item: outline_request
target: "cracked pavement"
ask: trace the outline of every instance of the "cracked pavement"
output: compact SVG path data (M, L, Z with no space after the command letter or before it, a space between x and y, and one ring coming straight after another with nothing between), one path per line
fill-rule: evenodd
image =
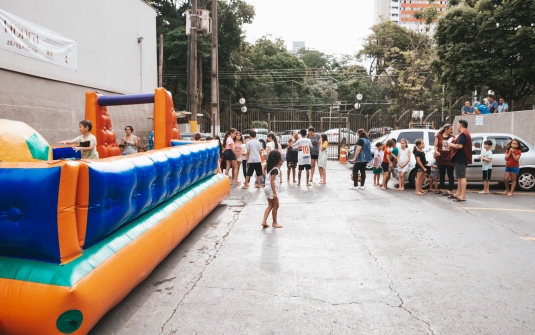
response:
M350 166L328 161L327 186L319 186L316 181L312 187L281 184L279 222L285 227L261 229L260 222L267 202L262 190L232 188L230 197L217 208L155 269L153 273L100 321L91 334L450 334L531 334L535 328L535 241L528 239L535 237L535 212L515 212L514 209L535 210L535 195L517 194L513 199L497 195L468 194L468 201L460 205L437 195L416 196L409 188L406 192L383 191L369 184L365 191L348 190Z

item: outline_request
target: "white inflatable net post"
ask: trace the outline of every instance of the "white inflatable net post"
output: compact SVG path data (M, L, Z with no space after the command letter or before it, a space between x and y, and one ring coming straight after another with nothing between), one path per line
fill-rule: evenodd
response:
M137 104L135 105L127 105L107 106L108 111L117 140L118 144L122 143L121 139L126 135L124 130L127 125L134 127L134 134L140 138L140 147L147 149L149 136L154 127L154 104Z

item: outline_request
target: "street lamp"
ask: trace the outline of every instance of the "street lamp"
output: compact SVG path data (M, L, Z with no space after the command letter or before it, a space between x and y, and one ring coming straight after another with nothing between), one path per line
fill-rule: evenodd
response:
M239 100L239 103L242 105L244 105L246 101L242 96ZM241 108L241 112L244 113L248 112L247 111L247 107L246 106L242 106Z
M356 98L356 102L354 106L356 111L357 110L360 108L360 103L359 103L362 99L363 98L362 94L358 93L360 94L357 94Z

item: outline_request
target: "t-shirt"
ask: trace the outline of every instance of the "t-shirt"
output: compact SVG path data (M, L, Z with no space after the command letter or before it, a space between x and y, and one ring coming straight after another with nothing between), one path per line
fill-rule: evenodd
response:
M481 114L491 114L491 112L483 105L479 105L475 108L477 108Z
M457 150L455 154L453 156L451 160L451 162L461 164L467 164L467 161L466 154L463 146L463 148ZM460 144L464 146L464 145L466 141L466 136L462 133L463 134L460 134L458 139L456 144Z
M419 150L416 150L414 153L414 154L416 161L416 167L421 168L420 163L419 165L417 159L419 156L421 162L423 166L426 166L427 164L425 153Z
M474 108L475 107L469 106L471 107L463 106L462 108L462 112L466 113L467 114L471 114L475 113Z
M266 149L269 148L271 149L269 150L271 153L271 150L275 150L275 142L271 141L266 144ZM282 151L282 148L280 144L278 144L278 148L277 149L278 151Z
M481 157L482 156L487 159L492 159L493 155L492 151L490 150L488 150L488 151L483 148L481 153ZM488 162L484 160L482 160L482 170L487 170L492 169L492 161Z
M227 137L225 149L228 150L232 149L231 148L231 145L234 144L234 140L229 136L230 137Z
M383 159L384 164L385 163L389 163L391 162L390 160L390 156L391 152L390 148L385 147Z
M429 163L428 165L431 167L431 171L439 171L439 168L438 167L435 159L432 159ZM425 158L425 153L424 156Z
M519 161L514 160L514 159L511 155L507 161L506 163L506 167L519 167ZM521 154L521 150L517 150L513 153L517 156ZM508 154L510 150L506 150L506 155ZM520 158L519 159L520 161Z
M94 145L93 149L90 151L81 151L81 155L83 159L98 159L99 157L98 153L96 149L97 143L95 135L89 134L87 138L82 137L85 135L81 135L77 137L73 140L70 142L73 142L76 146L80 147L84 147L86 148L92 146L90 145Z
M271 171L268 172L269 177L267 179L265 183L265 189L271 189L271 176L275 176L274 180L273 180L275 187L275 188L277 192L280 186L280 178L277 177L277 174L278 176L280 172L278 167L274 167Z
M299 150L298 153L298 165L310 165L311 163L311 150L312 144L309 138L301 138L296 141L296 142L292 144L292 148L296 148Z
M505 109L506 110L509 111L509 107L508 104L504 102L500 105L498 105L498 113L503 113Z
M329 145L327 141L323 141L322 144L322 148L324 149L328 149L328 145Z
M397 157L398 156L399 150L397 147L394 147L391 152L392 152L393 156Z
M498 104L496 100L494 100L491 104L490 101L487 107L490 113L494 113L495 109L499 108L498 107Z
M260 152L262 148L263 148L261 143L257 140L255 139L251 139L245 144L245 148L249 154L249 158L248 163L260 163L261 161L261 156Z
M374 155L373 167L378 168L382 167L381 166L381 162L383 161L384 156L384 152L381 150L376 150L375 154Z
M309 137L310 140L312 145L311 151L311 155L319 155L319 140L321 136L318 134L317 134L313 137Z

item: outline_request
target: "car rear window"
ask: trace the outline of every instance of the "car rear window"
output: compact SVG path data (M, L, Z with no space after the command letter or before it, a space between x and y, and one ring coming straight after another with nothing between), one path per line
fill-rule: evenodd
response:
M424 135L423 131L414 131L412 132L401 132L398 137L397 141L398 143L404 138L407 140L408 144L414 144L414 142L418 139L423 139L423 135Z
M435 135L435 133L430 131L429 133L428 131L429 146L433 147L434 146L435 138L436 133Z

